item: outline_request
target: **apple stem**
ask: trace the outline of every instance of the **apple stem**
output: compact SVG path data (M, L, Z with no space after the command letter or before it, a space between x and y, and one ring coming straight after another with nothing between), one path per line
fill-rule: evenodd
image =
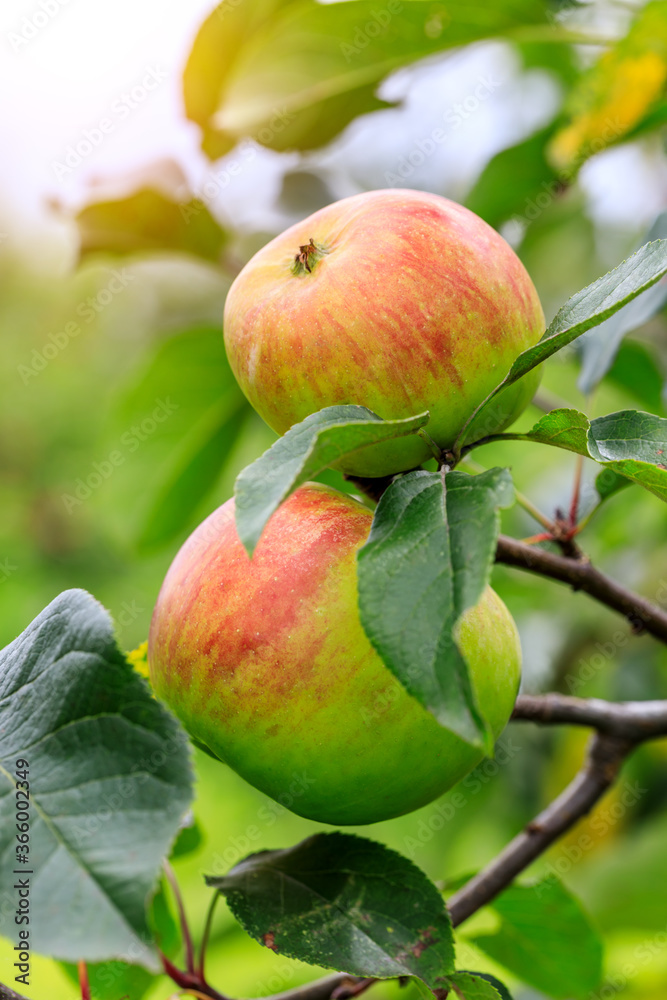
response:
M181 929L185 951L186 966L188 974L195 974L195 969L194 952L192 940L183 901L175 874L169 862L165 858L164 865L165 873L170 884L176 900L179 916Z
M428 433L422 427L417 431L417 436L421 437L428 446L439 465L442 464L445 459L451 459L451 464L454 465L453 454L445 455L440 447Z
M300 246L299 251L294 258L294 262L292 266L292 272L295 276L312 273L314 265L324 256L329 252L323 248L316 244L311 236L308 243Z
M78 962L78 971L81 994L81 1000L91 1000L91 994L86 962L82 960Z

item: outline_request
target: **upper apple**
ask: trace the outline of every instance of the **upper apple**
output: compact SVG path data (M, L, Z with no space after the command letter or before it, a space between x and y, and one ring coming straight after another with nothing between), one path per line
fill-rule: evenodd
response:
M386 420L406 417L428 410L432 418L426 430L442 449L450 448L473 411L503 378L517 355L537 342L544 332L544 316L537 293L521 261L499 234L469 210L437 195L407 190L384 190L357 195L327 206L271 241L251 259L234 281L227 298L224 320L226 349L235 376L253 406L272 428L281 434L311 413L334 404L362 404ZM431 455L423 439L415 436L366 449L340 464L345 473L378 477L415 467ZM533 373L497 396L479 415L465 437L470 441L503 429L525 408L535 389L538 377Z

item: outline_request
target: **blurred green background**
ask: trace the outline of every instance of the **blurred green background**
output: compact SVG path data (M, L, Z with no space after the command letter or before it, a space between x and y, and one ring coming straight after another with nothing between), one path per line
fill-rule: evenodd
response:
M231 495L236 474L275 439L244 402L226 365L220 328L225 294L240 266L271 236L335 198L377 187L415 187L461 200L502 232L521 256L541 295L548 320L569 295L622 260L652 232L667 236L660 215L667 207L664 124L667 120L667 3L503 1L470 5L420 0L320 5L310 0L226 0L219 7L90 2L60 10L42 27L31 4L12 0L0 16L7 58L0 68L6 102L0 116L7 140L0 175L0 320L3 355L0 398L0 642L10 642L60 590L84 587L112 611L121 645L131 651L145 640L160 582L180 543L202 518ZM663 1000L667 990L667 740L638 751L597 811L535 865L531 874L557 873L585 906L606 941L605 983L588 997ZM512 724L503 738L506 750L460 787L466 804L448 810L452 794L414 814L361 831L408 855L435 880L448 881L482 866L573 776L582 761L585 733ZM624 621L566 588L499 567L493 582L518 621L525 657L524 689L623 699L667 698L667 652L650 638L632 636ZM574 405L593 416L628 407L663 413L667 344L663 291L616 326L617 353L590 337L547 363L538 405ZM200 935L209 896L201 875L220 874L251 850L288 846L319 828L267 800L223 766L197 755L199 846L174 861L196 935ZM655 601L667 602L667 516L659 500L635 486L621 492L593 516L580 541L599 566ZM312 970L257 946L219 904L209 956L209 979L231 996L260 996L290 988L312 976ZM577 459L568 453L515 442L481 448L474 456L481 465L510 465L519 489L549 515L569 505ZM484 911L461 929L458 966L495 972L523 1000L543 997L465 940L494 924ZM93 978L93 997L168 997L169 980L127 980L116 974ZM71 1000L78 990L57 963L35 958L29 997ZM540 529L517 507L504 515L503 530L522 538ZM13 981L11 946L0 941L0 980ZM592 509L594 469L585 468L583 503ZM528 429L542 410L533 405L517 426ZM373 995L393 998L399 987L379 986ZM332 472L325 480L346 489Z

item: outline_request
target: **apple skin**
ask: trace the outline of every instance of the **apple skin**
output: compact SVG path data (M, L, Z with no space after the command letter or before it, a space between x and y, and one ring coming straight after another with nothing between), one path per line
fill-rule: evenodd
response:
M356 551L368 538L373 514L358 501L319 484L307 484L295 492L272 516L251 561L236 534L233 499L227 502L198 527L176 555L160 591L150 627L148 657L152 687L181 720L195 742L234 769L250 783L303 817L330 824L367 824L400 815L423 806L451 787L483 759L483 754L443 728L395 679L366 638L357 609ZM479 706L497 737L510 717L520 680L520 646L513 618L493 589L487 588L479 604L465 614L460 627L460 644L469 661Z
M398 419L430 410L429 434L443 450L451 448L469 416L506 374L517 355L537 342L545 331L544 316L538 295L521 261L498 233L468 209L439 196L410 190L383 190L356 195L325 207L271 241L246 264L228 292L224 316L225 345L233 372L252 406L278 435L325 406L354 403L368 407L384 419ZM432 454L418 435L365 449L339 463L343 473L375 478L417 467ZM506 428L527 407L540 379L535 370L494 398L465 435L468 442ZM309 258L310 273L294 259L311 238L320 250Z

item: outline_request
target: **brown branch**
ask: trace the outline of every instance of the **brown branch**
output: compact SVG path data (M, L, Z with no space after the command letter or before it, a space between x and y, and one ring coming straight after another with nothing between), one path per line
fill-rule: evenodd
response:
M625 616L636 632L646 631L667 644L667 612L655 604L625 588L594 567L587 558L573 559L531 546L510 537L499 535L496 554L496 562L516 567L569 585L575 590L581 590L596 600Z
M512 882L514 878L581 818L585 816L613 783L625 758L636 744L608 735L596 734L591 741L585 765L559 797L525 827L489 865L471 880L449 900L448 907L453 925L457 926L483 906L487 904Z
M451 898L448 905L452 921L455 927L494 898L557 839L586 815L614 782L626 757L643 741L667 735L667 701L634 702L615 704L596 699L585 700L554 694L542 697L524 696L518 699L512 718L548 724L571 724L587 726L598 730L590 743L585 763L568 787L537 817L485 868Z
M518 698L512 716L513 720L531 721L541 724L557 724L578 725L596 729L599 733L611 735L637 743L667 735L667 700L657 701L614 703L595 698L583 699L553 693L541 696L522 695Z

